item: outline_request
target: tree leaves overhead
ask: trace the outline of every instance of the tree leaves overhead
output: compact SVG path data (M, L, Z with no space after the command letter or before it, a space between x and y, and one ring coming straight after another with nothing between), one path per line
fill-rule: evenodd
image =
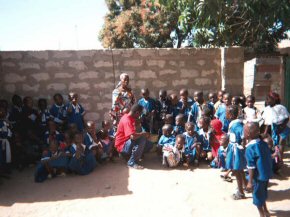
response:
M106 0L109 11L105 18L105 23L99 37L102 42L104 47L119 48L146 47L180 47L183 45L199 47L242 46L247 47L251 47L259 51L269 51L274 50L280 40L287 38L286 32L289 31L290 21L290 0L180 0Z

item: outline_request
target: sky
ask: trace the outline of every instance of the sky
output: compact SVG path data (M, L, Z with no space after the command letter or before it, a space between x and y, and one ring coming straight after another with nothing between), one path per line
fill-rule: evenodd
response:
M98 39L98 33L104 22L104 17L108 10L104 0L0 0L0 50L4 51L13 50L75 50L98 49L103 47Z

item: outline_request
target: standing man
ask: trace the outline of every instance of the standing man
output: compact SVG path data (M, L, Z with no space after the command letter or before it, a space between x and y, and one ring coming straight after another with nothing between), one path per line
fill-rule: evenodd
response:
M129 158L127 163L128 167L138 169L142 169L144 168L137 163L142 156L146 143L146 141L150 134L147 132L142 132L138 133L136 132L135 121L142 114L143 108L141 105L136 104L131 107L130 112L122 116L118 125L115 142L115 146L118 152L127 159Z

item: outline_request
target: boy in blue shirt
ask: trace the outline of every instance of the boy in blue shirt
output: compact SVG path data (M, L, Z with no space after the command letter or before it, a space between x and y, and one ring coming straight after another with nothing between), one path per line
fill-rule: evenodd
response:
M163 134L160 138L157 145L157 153L160 154L162 153L162 150L164 146L169 145L173 145L174 147L175 141L175 137L172 135L173 129L172 125L168 124L165 124L162 128L162 134Z
M189 97L188 90L186 89L181 89L180 92L180 99L177 105L177 110L178 108L179 113L184 114L186 120L187 120L191 110L191 106L193 105L194 101L190 98Z
M246 153L247 165L249 173L249 180L247 185L247 189L251 191L253 187L253 203L257 206L260 216L270 216L269 212L266 205L267 193L268 182L272 175L272 166L271 155L270 150L268 146L264 141L260 140L259 136L260 132L258 123L252 122L246 124L244 128L244 132L245 138L250 141L246 147Z
M53 96L54 102L54 103L50 109L50 113L51 117L53 120L57 125L60 131L64 131L64 127L66 120L66 110L65 106L63 102L64 102L62 95L58 93L57 93Z
M146 132L152 132L153 128L152 130L154 123L153 125L153 120L156 108L155 107L155 100L149 97L150 92L149 92L148 88L144 89L141 89L142 98L137 103L143 107L143 111L141 117L141 121L142 129Z
M175 119L174 134L174 135L183 134L185 131L185 124L184 115L182 114L178 114Z

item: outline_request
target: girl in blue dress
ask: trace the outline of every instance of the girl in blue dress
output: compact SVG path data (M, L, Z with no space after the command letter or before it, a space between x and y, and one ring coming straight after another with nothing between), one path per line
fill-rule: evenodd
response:
M226 117L226 112L227 108L231 103L231 97L229 93L224 93L223 95L222 102L218 107L218 108L215 114L215 117L219 119L223 124L223 126L222 131L226 133L228 132L228 131L230 120L229 121Z
M78 94L74 93L69 93L69 99L70 101L66 107L66 111L67 115L68 124L72 124L72 123L76 124L79 131L82 132L83 132L84 128L84 121L83 119L85 112L84 108L78 103Z
M245 150L244 145L244 137L243 124L242 120L238 119L239 111L238 106L234 105L232 105L228 107L227 108L226 118L232 121L230 122L228 135L229 133L229 144L227 149L226 166L227 169L231 169L236 177L237 180L238 190L233 196L233 200L234 198L236 200L245 198L245 196L243 188L243 183L246 187L246 185L244 170L246 168Z

